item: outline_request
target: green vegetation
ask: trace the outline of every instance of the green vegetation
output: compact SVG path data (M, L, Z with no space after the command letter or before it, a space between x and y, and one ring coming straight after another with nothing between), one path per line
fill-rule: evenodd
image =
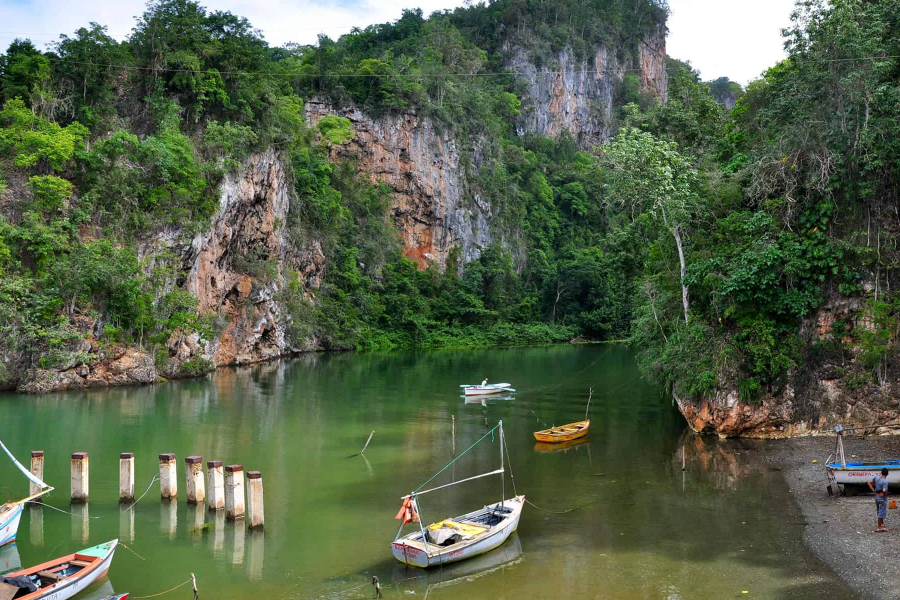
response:
M668 58L669 100L660 105L629 72L615 90L617 136L601 148L580 148L566 133L553 140L515 130L523 111L521 85L506 67L505 47L524 47L534 65L550 65L560 49L590 61L599 43L633 62L640 40L664 29L667 7L657 0L502 0L425 16L409 10L395 23L376 25L310 46L269 47L247 20L227 12L209 11L189 0L157 0L150 3L127 41L118 43L94 22L42 52L27 40L16 40L0 59L0 219L0 356L23 355L30 364L70 364L94 360L81 341L143 344L166 366L169 342L195 333L202 341L213 336L217 315L199 315L197 300L182 288L184 266L173 256L141 256L132 248L168 227L185 241L207 226L217 207L217 186L252 152L275 147L288 164L295 198L284 230L293 248L315 241L326 258L317 289L264 253L238 257L233 267L260 286L281 282L279 299L288 336L296 347L335 349L531 344L581 339L630 339L641 348L644 374L684 396L700 396L736 384L742 401L755 403L815 356L848 355L852 344L872 382L886 383L898 332L896 190L900 188L900 86L900 3L801 1L787 36L789 57L742 91L725 78L704 84L687 63ZM466 188L491 202L495 243L466 263L457 248L444 270L422 269L405 257L391 218L391 190L361 175L352 163L332 158L355 137L350 121L332 114L308 129L302 105L314 96L387 118L413 110L457 138ZM866 307L843 322L839 333L812 348L799 327L831 296L865 295ZM200 373L210 366L196 359L182 369Z

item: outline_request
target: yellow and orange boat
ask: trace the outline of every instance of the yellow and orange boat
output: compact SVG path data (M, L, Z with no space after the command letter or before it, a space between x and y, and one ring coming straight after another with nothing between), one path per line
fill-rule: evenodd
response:
M533 433L537 441L545 443L556 443L572 441L583 437L587 435L590 424L590 420L575 422L560 426L556 426Z

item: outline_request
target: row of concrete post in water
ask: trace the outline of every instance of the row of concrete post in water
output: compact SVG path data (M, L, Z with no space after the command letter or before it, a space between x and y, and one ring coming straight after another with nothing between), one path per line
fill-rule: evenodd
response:
M246 471L247 500L245 504L245 473L242 465L223 465L221 461L213 460L206 462L206 472L204 477L202 456L187 456L185 460L186 499L189 504L207 504L209 511L224 510L226 519L231 520L247 519L250 529L260 529L264 527L264 509L262 476L259 471ZM89 455L85 452L76 452L71 455L71 503L86 503L89 499ZM178 483L175 453L159 453L159 478L161 499L178 499ZM135 503L135 463L134 452L120 453L119 466L119 501L125 503ZM43 480L44 451L31 451L31 472L39 479ZM31 483L31 495L41 491L37 484Z

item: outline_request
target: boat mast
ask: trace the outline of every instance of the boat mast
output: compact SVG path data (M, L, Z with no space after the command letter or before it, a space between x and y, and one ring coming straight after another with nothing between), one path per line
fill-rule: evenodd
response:
M504 507L505 493L505 484L504 461L504 442L502 420L499 420L500 453L501 465L500 464L501 486L501 513Z

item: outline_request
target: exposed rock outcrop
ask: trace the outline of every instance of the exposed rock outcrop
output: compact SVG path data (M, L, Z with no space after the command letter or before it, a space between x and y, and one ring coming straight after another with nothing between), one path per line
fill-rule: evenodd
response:
M119 345L97 350L98 360L71 366L67 365L52 369L37 368L28 370L19 385L18 391L29 393L45 393L53 391L119 386L153 383L159 378L154 362L153 357L135 348L127 348Z
M877 427L900 422L900 380L896 377L877 386L873 381L871 371L859 365L859 349L851 346L840 356L829 356L817 361L812 358L789 374L787 383L779 389L765 393L758 401L751 403L741 402L736 387L725 385L713 396L698 400L675 397L678 406L693 431L729 437L779 438L830 432L837 423L850 427ZM816 314L805 320L800 329L801 338L809 345L834 339L833 326L836 321L841 320L848 329L870 327L861 298L836 297L829 300ZM731 373L727 379L734 383L740 376ZM895 364L891 372L898 372Z
M630 71L638 76L642 91L652 94L664 102L667 97L668 81L666 68L665 29L661 29L644 39L637 46L637 65L633 60L620 58L623 49L599 45L591 59L579 60L567 49L560 50L551 62L540 67L536 66L525 48L509 49L508 65L518 73L526 85L527 94L523 101L523 117L519 120L520 131L536 133L549 137L555 137L567 130L583 147L605 142L613 132L614 91Z
M338 108L322 100L313 100L306 103L305 110L310 124L314 125L331 113L350 119L355 134L349 145L332 147L332 157L336 159L351 159L375 182L384 182L392 191L392 214L405 246L405 254L424 268L433 260L443 268L451 251L458 245L463 261L477 258L482 248L492 241L490 223L492 216L490 204L472 193L474 201L468 202L456 138L447 130L439 130L433 120L410 112L373 118L354 107Z

